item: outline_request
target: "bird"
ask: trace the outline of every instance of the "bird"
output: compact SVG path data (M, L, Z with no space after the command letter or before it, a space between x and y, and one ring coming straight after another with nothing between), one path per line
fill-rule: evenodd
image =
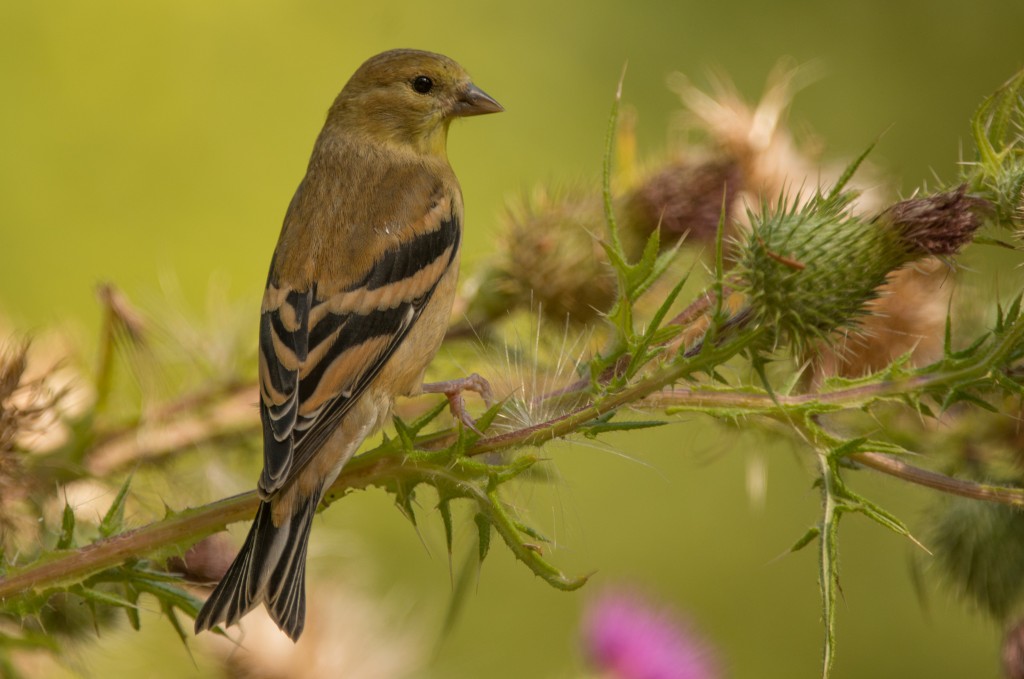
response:
M448 125L456 118L501 112L504 107L474 84L463 67L447 56L421 50L396 49L369 58L351 76L331 106L302 179L288 207L272 259L260 310L258 375L263 442L263 468L256 488L261 502L242 548L195 618L195 632L232 625L262 602L277 627L297 642L305 624L305 561L312 521L323 496L362 442L388 419L395 397L430 392L446 394L454 414L472 427L460 394L469 389L489 398L489 385L477 375L435 384L422 384L424 372L444 337L455 294L463 223L462 191L446 155Z

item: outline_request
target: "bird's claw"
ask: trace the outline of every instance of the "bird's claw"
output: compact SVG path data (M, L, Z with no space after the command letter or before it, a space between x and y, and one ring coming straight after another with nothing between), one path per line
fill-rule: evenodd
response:
M440 393L445 395L449 402L450 409L454 417L467 427L481 436L482 432L476 427L475 420L470 416L465 406L463 392L472 391L480 395L484 402L489 408L493 403L493 393L489 383L478 374L474 373L463 378L454 380L422 384L423 393Z

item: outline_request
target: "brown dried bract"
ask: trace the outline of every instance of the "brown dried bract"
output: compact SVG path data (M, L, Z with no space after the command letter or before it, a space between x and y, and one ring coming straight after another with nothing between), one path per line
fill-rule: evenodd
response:
M973 239L974 234L983 222L983 216L993 208L987 200L966 194L966 185L961 185L955 190L919 198L913 198L896 203L879 215L894 226L911 252L939 256L947 256L956 254Z
M742 177L738 163L729 159L718 159L703 161L680 159L663 166L640 183L626 199L626 211L629 225L645 235L660 227L664 235L678 237L686 235L700 243L714 242L724 204L726 225L731 221L735 195L742 189ZM663 242L671 245L673 238L664 238Z

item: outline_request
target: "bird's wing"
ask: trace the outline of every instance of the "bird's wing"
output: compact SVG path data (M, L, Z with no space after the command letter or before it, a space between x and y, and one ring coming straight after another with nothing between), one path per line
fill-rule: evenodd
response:
M420 229L382 251L361 281L329 294L320 294L316 282L306 290L296 290L270 277L264 299L260 328L259 380L261 395L260 408L264 434L264 468L258 487L264 498L288 484L321 448L350 407L360 397L413 327L445 272L456 258L461 234L457 211L450 200L432 202Z

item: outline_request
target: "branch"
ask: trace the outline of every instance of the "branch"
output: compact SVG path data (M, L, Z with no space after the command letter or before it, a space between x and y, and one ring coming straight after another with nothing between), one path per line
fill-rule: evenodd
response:
M951 494L973 499L998 503L1016 507L1024 507L1024 489L980 483L957 479L940 473L910 465L890 455L872 452L851 453L850 458L871 469L923 486Z
M127 559L175 545L190 543L224 528L230 523L250 519L260 501L254 490L179 513L144 527L102 540L77 550L60 553L41 562L10 570L0 581L0 601L43 587L81 579L91 573L117 565ZM539 446L548 441L571 434L601 416L629 403L636 402L685 376L718 364L739 352L750 341L750 336L737 338L718 347L710 347L693 358L681 357L657 370L650 376L613 394L602 397L592 404L536 425L478 440L463 453L469 457L527 446ZM404 472L415 473L412 465L406 465L406 455L387 442L353 459L344 469L327 493L332 500L350 490L402 479ZM456 439L457 432L450 430L416 439L417 446L435 450Z

